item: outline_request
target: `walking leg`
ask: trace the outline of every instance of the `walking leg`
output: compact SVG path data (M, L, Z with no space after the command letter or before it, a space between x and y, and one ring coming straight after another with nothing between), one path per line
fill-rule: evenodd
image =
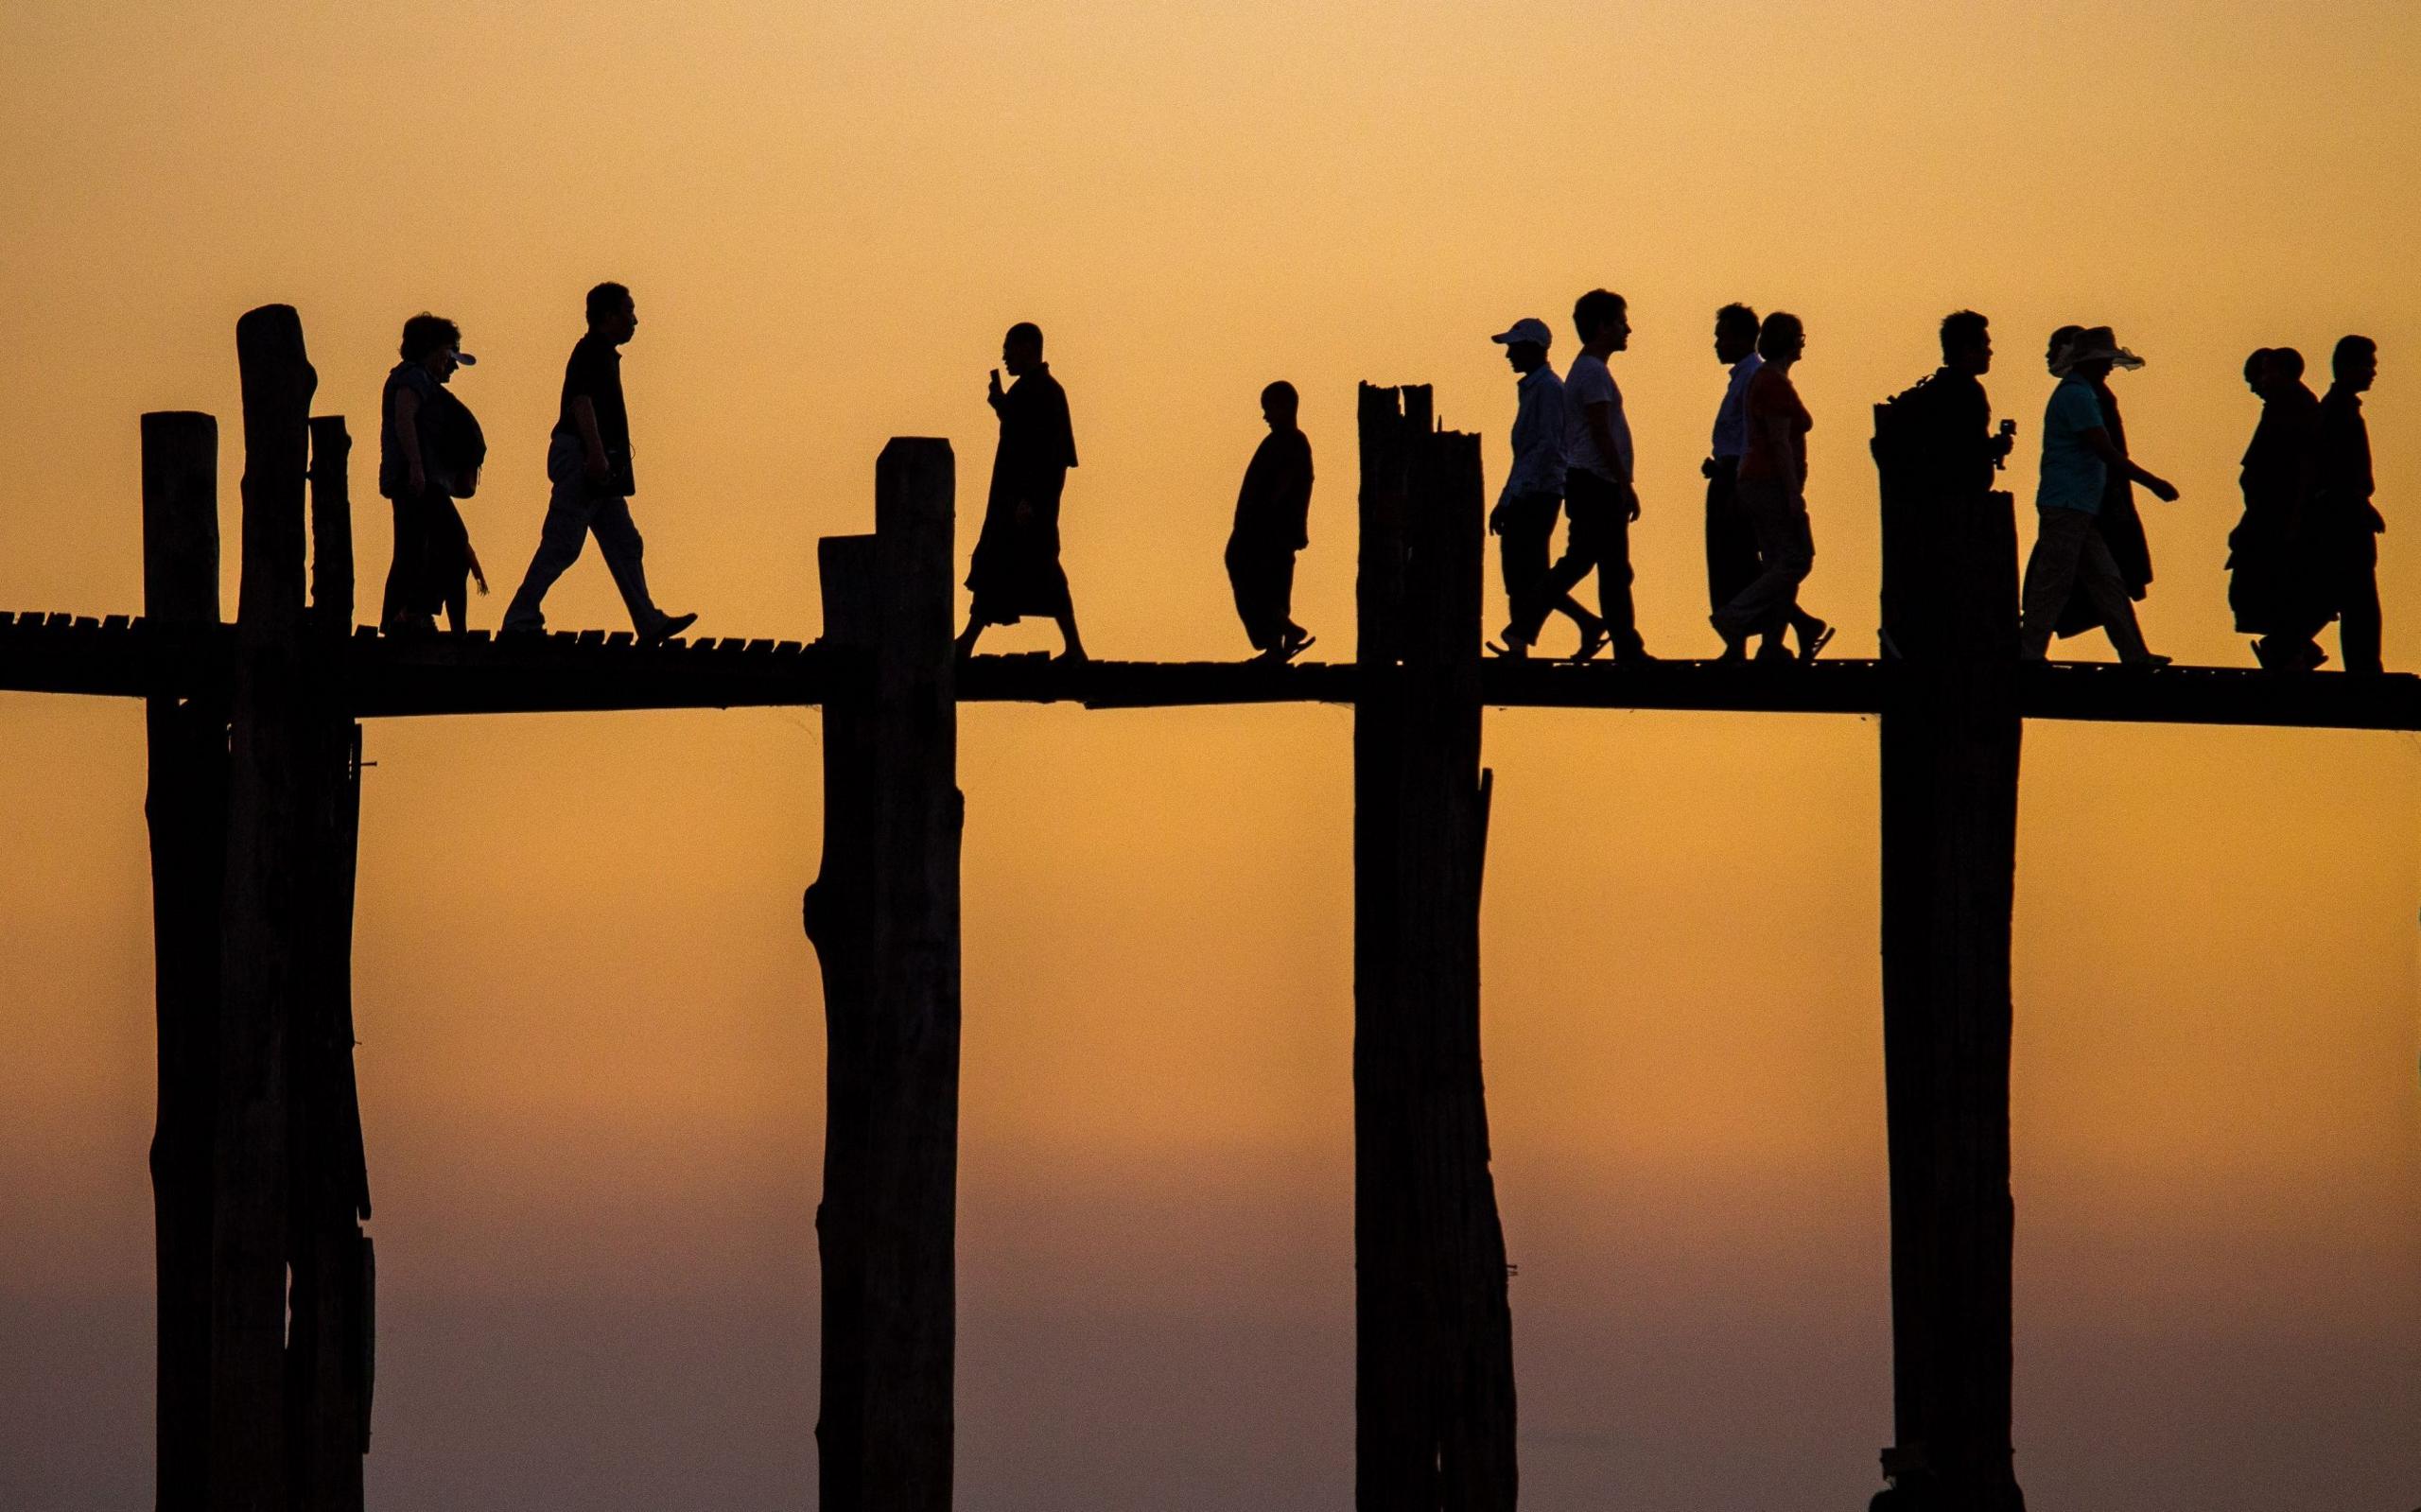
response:
M589 509L576 482L555 487L543 526L540 540L521 583L508 606L501 628L507 631L543 629L542 600L557 580L578 560L589 531Z
M2021 629L2021 657L2038 661L2046 656L2056 625L2074 587L2084 541L2092 532L2093 517L2083 512L2047 507L2038 512L2038 534L2027 565L2022 594Z
M644 543L628 510L627 498L608 495L598 501L591 512L590 525L636 632L643 636L650 634L666 617L651 598L643 566Z

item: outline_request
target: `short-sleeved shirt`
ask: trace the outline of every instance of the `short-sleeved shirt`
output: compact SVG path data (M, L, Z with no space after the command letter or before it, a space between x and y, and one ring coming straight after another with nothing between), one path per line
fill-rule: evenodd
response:
M426 415L427 405L438 394L439 381L419 362L399 362L388 374L381 396L379 491L382 496L394 499L403 495L409 486L409 465L401 446L396 430L396 403L401 392L408 391L416 395L420 415ZM435 480L438 472L430 443L432 438L428 426L415 421L426 479Z
M1620 391L1603 359L1584 351L1574 357L1563 381L1567 408L1567 461L1570 468L1583 470L1611 482L1628 482L1632 477L1632 444ZM1591 407L1599 404L1609 405L1608 426L1616 455L1611 459L1602 455L1587 414Z
M1520 379L1517 414L1511 432L1512 460L1500 498L1506 500L1526 496L1562 497L1565 484L1569 419L1564 385L1552 369L1543 363Z
M1785 479L1803 486L1806 476L1805 437L1813 422L1785 371L1770 365L1762 365L1751 378L1746 395L1747 444L1737 475L1743 480ZM1778 451L1772 437L1772 422L1776 417L1787 422L1786 450Z
M613 486L622 495L633 493L629 426L619 374L620 353L610 339L592 332L576 343L567 363L554 437L581 441L581 433L573 414L574 399L587 397L595 413L599 433L617 480Z
M2107 478L2106 462L2083 441L2087 432L2107 428L2102 409L2090 383L2079 376L2069 375L2055 390L2047 407L2037 496L2038 508L2064 508L2098 516Z
M1763 357L1752 351L1732 366L1727 389L1713 427L1711 442L1711 455L1716 459L1737 461L1746 455L1748 443L1747 391L1753 377L1763 365Z

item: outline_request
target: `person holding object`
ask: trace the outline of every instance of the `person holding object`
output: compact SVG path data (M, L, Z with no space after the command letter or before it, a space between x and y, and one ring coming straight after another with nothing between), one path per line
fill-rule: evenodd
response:
M628 418L620 378L620 347L632 339L637 323L633 297L625 286L608 281L590 289L584 301L587 329L568 358L556 424L551 433L547 465L551 493L539 544L501 627L508 633L534 633L544 630L543 598L576 560L593 532L641 642L652 644L678 635L697 619L696 613L666 614L651 599L643 565L643 542L630 513L627 499L636 492Z
M2111 437L2094 387L2115 368L2140 369L2143 360L2118 345L2110 326L2081 329L2050 362L2061 380L2047 406L2038 489L2038 534L2025 571L2019 650L2023 660L2044 661L2055 629L2074 591L2088 595L2124 665L2146 669L2167 665L2169 659L2147 650L2137 627L2133 603L2108 545L2095 528L2111 470L2120 470L2165 502L2179 497L2175 487L2130 461Z
M1547 592L1550 543L1566 490L1568 413L1563 383L1546 360L1553 335L1544 321L1526 317L1490 339L1504 346L1509 366L1519 375L1517 412L1511 434L1512 460L1500 498L1489 516L1489 530L1499 537L1502 572L1509 618L1493 651L1516 659L1528 655L1550 611L1560 611L1579 628L1582 646L1604 643L1604 622L1579 606L1567 591L1551 596Z
M1567 532L1564 553L1549 572L1543 595L1552 604L1594 570L1598 574L1599 624L1586 627L1572 660L1587 661L1611 640L1617 663L1652 661L1636 631L1628 531L1642 511L1633 482L1632 443L1620 392L1605 359L1627 347L1630 329L1624 298L1600 287L1579 297L1572 317L1582 345L1564 376L1567 406L1565 506Z
M972 595L968 623L955 644L960 658L970 656L983 630L989 625L1014 623L1029 614L1054 617L1063 636L1062 661L1080 662L1086 659L1060 556L1060 504L1068 470L1077 465L1068 400L1043 357L1044 337L1037 324L1020 322L1009 328L1002 344L1002 364L1015 381L1004 391L999 368L991 372L987 400L999 418L1000 431L984 517L965 584Z
M1803 323L1793 314L1778 310L1764 317L1756 347L1763 360L1747 388L1747 446L1738 469L1740 501L1756 530L1760 573L1710 618L1724 642L1723 662L1741 661L1750 636L1764 636L1757 660L1786 663L1792 659L1781 632L1798 617L1797 590L1812 568L1812 535L1804 495L1807 468L1805 438L1813 423L1789 376L1805 349ZM1801 631L1802 660L1811 660L1830 635L1829 626L1809 617L1814 631Z
M1312 645L1315 638L1289 617L1297 552L1308 547L1307 518L1314 479L1312 449L1298 424L1299 396L1293 385L1281 380L1265 386L1259 400L1269 432L1257 448L1243 478L1225 559L1237 609L1249 641L1263 661L1289 662Z
M389 634L431 632L437 575L431 564L439 516L450 513L459 529L460 520L446 489L446 470L438 452L438 427L428 423L458 366L476 365L476 358L461 351L461 332L455 322L425 311L406 321L397 363L385 379L381 400L379 492L392 502L394 547L382 596L380 628Z

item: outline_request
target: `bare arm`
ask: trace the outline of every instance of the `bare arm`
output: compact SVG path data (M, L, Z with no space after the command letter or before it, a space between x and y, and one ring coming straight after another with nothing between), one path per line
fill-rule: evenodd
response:
M395 397L394 425L398 443L407 459L409 489L414 494L423 493L427 485L416 425L416 416L420 404L418 393L408 388L401 388Z
M601 482L610 478L610 466L592 399L582 393L571 400L571 412L583 444L585 474L591 481Z
M2180 493L2173 485L2134 463L2116 445L2105 427L2097 426L2081 433L2084 443L2109 467L2116 470L2132 480L2141 484L2165 502L2176 499Z

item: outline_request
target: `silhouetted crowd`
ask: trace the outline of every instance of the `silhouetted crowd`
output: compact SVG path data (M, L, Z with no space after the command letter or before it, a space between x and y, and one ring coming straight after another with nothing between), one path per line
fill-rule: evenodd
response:
M1509 470L1487 524L1498 540L1508 618L1489 648L1506 659L1531 656L1551 617L1568 618L1578 636L1568 659L1650 662L1633 611L1629 529L1640 517L1632 433L1609 359L1628 349L1631 329L1622 297L1597 288L1579 297L1571 321L1580 347L1559 376L1549 362L1553 328L1527 317L1494 337L1518 378ZM2329 391L2316 398L2294 348L2263 348L2248 357L2243 375L2264 408L2242 465L2243 516L2229 537L2230 606L2264 669L2303 673L2326 662L2318 638L2334 620L2343 670L2381 670L2373 468L2361 397L2377 376L2376 343L2349 335L2335 345ZM1707 599L1723 662L1811 662L1835 632L1798 601L1814 564L1806 439L1815 422L1791 379L1808 342L1799 317L1730 304L1715 314L1714 356L1729 371L1703 463ZM2134 615L2154 576L2135 488L2171 503L2179 490L2135 461L2110 376L2144 365L2107 327L2067 325L2052 333L2045 357L2054 382L2042 425L2035 543L2025 565L2016 644L2023 659L2044 660L2052 640L2100 629L2128 667L2166 666L2145 644ZM471 364L454 322L427 313L410 319L382 398L380 492L393 503L396 545L381 617L390 634L432 631L439 614L462 630L469 581L488 589L456 501L473 495L486 449L477 421L446 386L459 366ZM618 361L637 323L629 289L607 282L587 294L587 328L569 356L547 461L551 494L535 552L503 619L505 633L543 630L543 597L594 535L642 642L676 635L697 618L654 606L628 502L636 488ZM1060 554L1060 499L1077 458L1067 394L1044 359L1044 333L1023 322L1008 330L987 393L1000 427L989 493L966 583L972 600L958 653L971 654L984 628L1037 615L1056 621L1069 661L1086 657ZM1994 356L1987 318L1962 309L1940 322L1941 369L1875 409L1877 462L1921 508L1944 513L2006 496L1993 487L2017 440L2014 421L1997 423L1982 382ZM1315 467L1293 385L1279 381L1259 396L1268 432L1246 465L1224 557L1240 621L1258 660L1290 662L1315 642L1291 615L1296 555L1306 547ZM1574 594L1594 574L1594 612Z

